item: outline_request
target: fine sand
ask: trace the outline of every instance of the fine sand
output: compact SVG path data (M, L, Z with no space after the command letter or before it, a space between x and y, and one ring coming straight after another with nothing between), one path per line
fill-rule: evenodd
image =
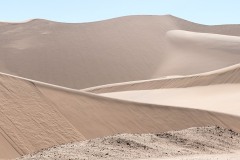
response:
M137 102L163 105L180 107L191 108L206 110L225 113L240 116L240 99L239 101L240 95L240 84L224 84L220 85L203 86L183 88L158 89L148 90L138 90L130 91L116 92L101 94L102 95L108 97L120 99Z
M149 133L183 129L191 127L195 127L213 125L218 125L223 127L230 128L236 131L240 132L240 118L236 116L220 113L194 109L142 103L113 99L62 87L47 84L18 77L3 74L0 76L1 84L1 97L2 103L1 108L0 125L4 143L8 142L9 149L7 153L1 153L0 157L14 157L16 152L20 155L31 153L54 145L111 135L118 133ZM211 74L203 74L208 76L217 75L221 75L221 81L223 78L225 83L238 82L238 68L235 66L227 69L214 72Z
M46 20L36 19L23 23L14 23L0 22L0 73L0 126L0 159L15 158L26 155L24 158L62 158L83 158L99 159L104 158L114 159L179 158L192 158L192 156L205 156L210 159L218 158L222 153L226 158L230 153L233 157L239 155L239 147L240 119L239 101L240 91L240 25L230 25L208 26L197 24L168 15L166 16L129 16L98 22L79 24L60 23ZM174 130L181 130L183 131L167 132ZM207 126L221 126L219 127L205 127Z
M35 19L25 23L0 23L0 72L7 73L44 82L76 89L80 89L113 83L158 78L162 76L195 74L223 68L240 62L239 48L240 44L240 25L231 25L207 26L193 23L171 16L167 15L165 16L132 16L124 17L103 21L90 23L78 24L59 23L40 19Z
M213 85L228 84L238 84L240 81L240 64L237 64L232 66L217 70L193 75L181 76L169 76L161 78L139 81L135 81L123 83L110 84L106 85L93 87L85 89L81 91L96 93L103 93L118 92L122 91L141 90L159 89L174 88L184 88L188 87L205 86Z

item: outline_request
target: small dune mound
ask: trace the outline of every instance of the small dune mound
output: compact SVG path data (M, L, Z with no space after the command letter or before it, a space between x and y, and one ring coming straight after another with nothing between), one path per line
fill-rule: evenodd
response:
M27 155L19 159L23 160L28 159L45 159L47 158L52 159L56 158L67 159L133 159L152 158L173 157L187 155L210 154L215 154L234 153L235 151L240 149L240 134L230 129L222 128L218 126L214 126L210 127L199 127L191 128L179 131L174 131L157 134L121 134L80 142L71 143L59 146L53 147L31 155Z

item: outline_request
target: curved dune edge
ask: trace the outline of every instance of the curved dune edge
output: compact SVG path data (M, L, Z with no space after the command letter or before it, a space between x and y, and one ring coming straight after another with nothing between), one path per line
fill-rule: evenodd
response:
M196 45L198 45L202 46L202 44L205 45L210 45L207 43L212 42L211 47L217 47L215 46L220 44L216 43L217 41L226 42L231 42L230 44L234 46L236 46L233 44L238 44L240 41L240 37L238 36L233 36L220 34L208 33L195 32L183 30L170 30L166 33L166 37L173 41L180 43L179 40L183 40L191 42ZM202 42L199 44L195 43L197 42ZM189 44L184 44L187 45L190 47L192 47L193 46L189 46ZM226 46L226 44L222 43L222 44ZM215 42L215 45L212 43ZM203 41L204 39L204 43Z
M223 84L227 83L231 84L238 83L240 82L240 64L237 64L232 66L221 69L214 71L204 73L185 76L171 76L163 78L157 79L148 80L140 81L135 81L123 83L112 84L100 86L84 89L82 91L94 93L100 93L117 92L121 91L138 90L158 89L163 88L181 88L198 86L202 86L219 84Z
M33 23L25 23L20 27L16 25L0 24L2 36L0 47L0 65L1 71L47 82L75 88L80 88L103 84L157 77L174 73L180 74L199 73L199 70L206 71L234 64L239 61L240 56L236 54L237 49L230 54L228 49L218 57L212 56L217 53L210 52L211 56L218 58L214 66L207 66L202 63L197 63L193 70L187 70L194 63L191 59L187 61L181 61L185 55L176 60L179 67L186 63L179 71L175 72L175 61L166 61L165 57L169 55L166 45L168 43L165 36L171 30L190 30L194 32L208 32L238 36L240 35L239 26L203 26L181 20L174 17L165 16L161 17L155 16L135 16L115 19L99 23L86 24L76 24L72 25L41 20ZM239 131L240 117L202 110L181 108L169 106L153 105L113 99L80 91L52 85L5 74L0 74L0 143L5 145L5 151L0 153L0 158L11 158L21 155L30 153L56 145L120 133L147 133L183 129L190 127L213 125L217 125ZM178 87L183 87L214 84L239 83L239 69L234 69L230 71L203 76L168 78L145 83L144 82L116 87L110 90L147 88ZM202 56L202 61L209 60L208 56ZM171 69L162 74L162 70L166 67ZM194 59L200 60L197 50ZM163 62L167 62L166 66L161 66ZM88 65L90 60L94 65ZM224 59L227 55L228 59Z
M102 96L131 101L145 103L163 105L180 107L197 109L211 111L240 116L240 112L239 108L240 104L239 97L240 99L240 82L235 84L226 84L203 86L192 87L182 88L155 89L145 90L136 90L116 92L112 92L100 94Z
M80 91L29 80L22 78L1 74L0 79L1 84L0 87L1 92L0 97L1 101L4 102L1 106L0 126L1 132L5 134L5 140L9 142L10 149L15 149L21 155L31 153L55 145L77 141L120 133L149 133L183 129L191 127L201 126L218 125L227 128L231 128L236 131L240 132L240 117L213 112L193 109L179 108L167 106L153 105L113 99L109 98L105 98L94 94L86 93ZM8 155L0 155L0 157L9 158L15 154Z
M228 153L234 153L239 152L240 146L240 134L233 131L229 129L225 129L216 126L210 127L191 128L179 131L174 131L162 133L154 134L119 134L111 136L100 138L90 140L81 142L76 142L46 149L42 151L21 157L20 159L45 159L43 158L52 159L99 159L132 159L167 158L176 158L180 159L186 156L191 159L192 155L197 156L213 156L217 154L218 157L223 156Z
M10 153L6 152L0 152L0 158L11 158L17 154L21 155L33 152L42 148L48 147L54 144L56 145L66 143L70 141L85 140L84 136L76 130L72 124L57 110L54 104L50 101L43 95L41 93L32 82L23 80L9 76L1 75L0 78L0 98L1 102L0 109L0 134L9 144L5 146L10 149L9 150Z
M155 78L171 75L185 75L209 71L221 68L238 63L240 59L239 49L240 51L240 42L235 40L240 34L240 25L205 26L193 23L171 16L127 16L98 22L73 24L53 22L46 20L34 20L30 22L15 25L0 23L0 39L2 43L0 43L0 72L16 75L40 81L76 89L80 89L107 84ZM217 34L228 35L229 42L223 44L221 40L227 36L219 36L211 41L215 48L211 48L211 45L202 45L202 48L195 47L193 52L185 52L194 45L192 39L186 41L183 34L178 38L183 39L185 44L184 52L177 53L179 48L176 49L179 43L173 43L170 33L175 30L190 31L194 33L193 39L197 39L203 44L207 40L209 35ZM207 34L207 36L199 36L198 32ZM205 52L200 52L203 48Z
M38 18L28 19L21 21L0 21L0 25L1 23L6 24L21 24L30 23L34 21L46 21L55 23L70 24L86 24L95 23L99 23L107 21L109 21L122 18L134 17L139 16L157 16L155 15L125 15L127 16L122 16L110 18L96 21L84 22L68 22L58 21L47 19ZM162 15L160 16L165 16L177 18L178 17L176 17L172 15L166 14L167 15ZM192 21L191 23L193 23ZM195 24L197 24L196 22ZM199 25L201 25L200 23Z
M27 19L29 20L19 21L15 21L17 22L11 21L0 21L0 23L7 24L22 24L31 22L37 20L42 20L40 19Z

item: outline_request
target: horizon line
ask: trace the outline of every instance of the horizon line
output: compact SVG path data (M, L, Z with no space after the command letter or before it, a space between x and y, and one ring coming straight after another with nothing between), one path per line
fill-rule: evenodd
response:
M240 24L237 23L233 24L235 23L214 24L212 25L206 24L195 22L192 21L187 19L181 18L171 14L164 14L160 15L156 14L155 15L151 14L135 14L137 15L133 14L132 15L128 15L120 16L109 18L98 20L93 21L77 22L70 22L54 20L45 18L32 18L20 21L1 21L0 19L0 23L15 24L20 24L29 23L38 20L53 22L57 23L74 24L81 24L94 23L99 22L112 20L117 19L129 17L133 17L150 16L158 16L160 17L167 16L179 19L193 23L201 25L210 26L227 25L240 25Z

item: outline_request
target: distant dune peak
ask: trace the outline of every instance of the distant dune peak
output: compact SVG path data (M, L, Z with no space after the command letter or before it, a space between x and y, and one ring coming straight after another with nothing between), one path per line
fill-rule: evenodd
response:
M116 19L132 18L150 17L164 17L175 18L179 18L172 15L168 14L165 15L133 15L118 17L106 19L96 21L86 22L70 22L56 21L47 19L39 18L28 19L20 21L0 21L0 23L15 24L29 23L31 22L38 21L42 22L47 21L58 23L67 23L65 24L69 23L76 24L87 23L91 23L105 21Z
M49 83L72 88L80 89L113 83L150 79L164 76L196 74L229 66L240 62L240 55L236 53L240 50L237 44L232 49L220 47L221 51L217 54L212 48L219 44L219 41L214 42L214 38L211 43L213 47L208 44L208 48L205 48L203 53L201 48L190 52L194 39L201 39L201 44L213 34L220 34L236 36L240 36L240 26L236 25L220 26L206 26L200 25L183 20L170 15L163 16L128 16L115 19L83 24L79 23L74 24L60 23L40 19L36 19L26 23L15 25L1 25L0 40L4 43L0 43L0 65L5 67L0 69L1 72L9 73L28 78ZM169 43L169 37L174 36L179 38L179 30L182 30L180 40L192 32L189 38L191 45L187 45L188 41L183 41L178 44L183 44L184 48L182 49L177 48L178 45ZM199 35L197 32L210 33L204 37ZM230 41L237 39L233 37L228 37ZM216 59L213 55L218 55ZM183 30L191 32L183 32ZM209 61L213 63L205 63Z

